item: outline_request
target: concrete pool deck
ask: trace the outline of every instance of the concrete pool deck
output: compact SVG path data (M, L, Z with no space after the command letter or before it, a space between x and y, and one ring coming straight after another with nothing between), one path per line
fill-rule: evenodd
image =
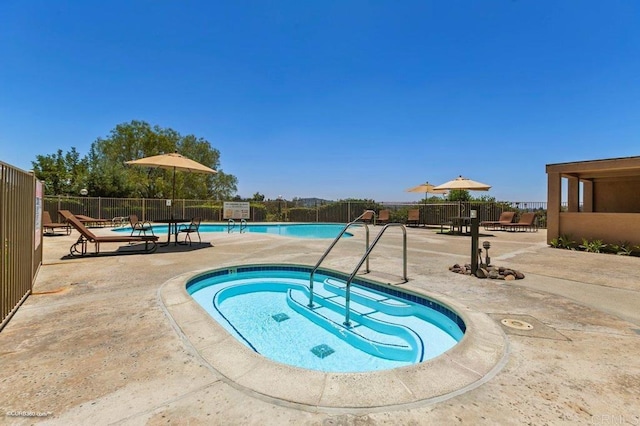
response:
M492 264L512 267L525 273L526 279L510 282L478 279L451 273L448 266L469 261L470 238L437 234L436 229L408 228L408 283L401 285L402 259L401 233L390 229L370 256L371 279L421 291L465 309L481 321L481 328L505 343L501 355L470 351L468 360L455 360L457 368L476 374L467 385L459 383L465 375L440 374L442 365L456 356L436 359L426 378L403 369L370 376L366 374L340 375L333 384L325 376L292 380L287 366L264 364L260 356L240 352L236 342L214 332L202 317L191 315L174 284L200 270L250 263L315 264L331 241L300 239L263 234L202 233L203 245L161 247L156 254L67 259L68 249L78 235L44 237L44 260L32 294L0 334L0 417L7 424L262 424L284 425L484 423L517 424L640 424L640 281L637 277L640 258L560 250L547 247L545 232L485 232L480 241L490 241ZM350 273L364 251L364 231L355 230L355 237L340 241L322 266ZM531 331L505 327L503 318L533 324ZM478 372L475 363L484 360L493 368ZM220 371L216 359L226 364L227 371ZM372 239L381 227L372 227Z

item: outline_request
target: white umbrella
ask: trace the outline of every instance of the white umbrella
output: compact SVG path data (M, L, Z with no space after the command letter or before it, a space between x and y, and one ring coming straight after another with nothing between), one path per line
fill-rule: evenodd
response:
M437 186L433 189L440 190L465 190L488 191L492 186L472 180L464 177L460 175L458 178ZM458 216L461 216L461 206L458 202Z
M482 183L460 176L455 179L434 187L435 190L467 190L488 191L492 186Z
M448 191L444 190L436 190L434 185L431 184L427 182L426 183L416 186L406 190L406 192L426 193L425 194L425 198L429 197L428 196L428 193L437 194L444 194Z
M170 169L173 170L172 195L172 207L175 196L175 174L176 170L198 173L214 174L218 172L202 164L174 152L175 153L162 154L125 162L125 164L142 166L156 168Z

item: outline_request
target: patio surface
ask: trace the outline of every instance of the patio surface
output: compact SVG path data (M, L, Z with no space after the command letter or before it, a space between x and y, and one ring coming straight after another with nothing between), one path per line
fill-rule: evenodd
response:
M472 325L469 339L460 347L423 365L370 374L327 375L302 371L265 360L222 334L197 308L191 309L181 285L193 272L241 264L268 263L315 264L331 241L292 238L266 234L203 233L203 245L161 247L155 254L67 259L68 249L78 235L44 237L44 260L33 292L0 334L0 424L83 424L366 425L427 424L640 424L640 282L637 277L640 258L551 249L545 243L547 233L483 231L479 241L491 241L491 263L520 270L527 276L517 281L482 280L449 272L448 267L470 259L470 237L441 235L431 228L408 228L408 283L401 283L402 249L401 231L389 229L371 254L368 278L423 292L454 305ZM322 266L350 273L364 251L364 230L352 228L356 236L339 242ZM531 331L503 326L501 319L524 321L535 326ZM118 244L107 244L102 250L114 249ZM373 239L381 227L371 227ZM94 232L110 233L108 227Z

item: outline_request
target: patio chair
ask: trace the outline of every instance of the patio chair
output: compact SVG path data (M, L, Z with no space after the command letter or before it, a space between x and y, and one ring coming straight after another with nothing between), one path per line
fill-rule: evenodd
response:
M199 243L201 243L201 237L199 233L199 228L201 221L201 217L197 217L192 219L191 223L187 225L179 225L178 234L185 233L185 238L183 242L180 242L180 244L186 244L188 239L190 247L191 245L191 241L190 234L194 232L197 233L199 239Z
M145 221L140 221L137 215L131 214L129 217L129 222L131 226L131 235L132 237L137 230L137 236L142 234L146 235L148 230L153 236L154 234L151 222Z
M376 224L385 224L389 223L390 219L390 210L386 209L379 211L378 216L376 220Z
M535 212L526 212L521 215L518 222L509 223L501 225L501 230L512 231L537 231L536 216Z
M413 225L414 226L418 226L420 223L420 210L418 209L409 209L406 224L409 226Z
M515 212L511 211L503 211L500 215L498 221L483 221L479 224L484 227L485 230L492 230L501 229L502 225L506 225L512 223L515 216Z
M81 234L78 239L70 248L70 255L76 257L88 255L87 243L95 243L95 248L94 253L88 253L94 255L100 254L100 243L127 243L144 242L144 248L125 251L119 251L109 253L111 254L123 254L146 253L153 253L157 248L157 244L158 236L152 236L142 235L136 236L124 235L102 236L98 236L94 234L75 216L69 210L59 210L59 214L74 228Z
M60 223L52 221L50 213L47 211L43 211L42 222L43 231L45 235L56 235L55 229L64 229L68 236L71 232L71 226L67 223Z
M95 218L88 216L80 214L76 214L75 217L82 223L86 226L94 225L95 226L101 226L110 225L113 221L109 219Z

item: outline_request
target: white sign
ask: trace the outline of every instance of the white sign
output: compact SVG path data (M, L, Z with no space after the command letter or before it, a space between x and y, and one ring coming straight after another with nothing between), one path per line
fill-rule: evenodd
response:
M250 219L250 202L223 202L223 219Z
M43 204L43 182L38 180L36 182L35 207L35 245L36 250L39 247L41 240L42 218Z

